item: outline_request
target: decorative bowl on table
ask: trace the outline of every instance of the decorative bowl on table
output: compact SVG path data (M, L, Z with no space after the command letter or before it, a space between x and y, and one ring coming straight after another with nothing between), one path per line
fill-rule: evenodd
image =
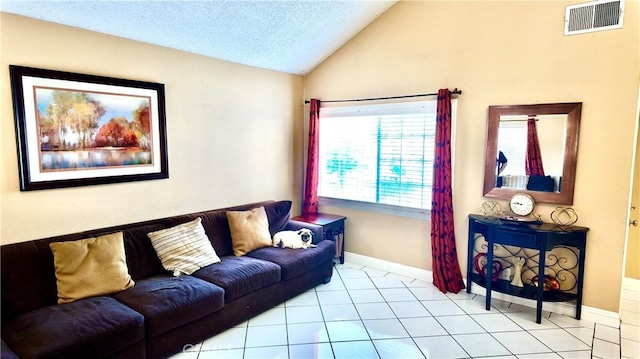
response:
M552 276L548 275L544 276L543 286L543 290L546 291L556 291L560 289L560 284L558 280ZM539 279L537 275L533 277L532 276L531 282L533 285L538 286L539 284Z

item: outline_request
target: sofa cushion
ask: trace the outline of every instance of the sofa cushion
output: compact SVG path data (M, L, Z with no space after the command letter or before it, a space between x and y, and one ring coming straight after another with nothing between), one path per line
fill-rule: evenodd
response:
M0 358L7 359L19 359L19 357L10 348L3 339L1 342Z
M225 302L230 302L239 297L280 281L281 277L280 267L273 263L248 257L225 256L221 258L221 262L203 268L191 274L196 277L215 284L225 289Z
M324 240L319 242L315 248L299 249L272 247L258 249L248 254L247 256L275 263L281 267L281 272L282 280L289 280L306 272L325 262L332 260L335 255L335 243L328 240Z
M164 268L177 276L183 273L188 275L197 270L203 267L220 261L202 227L202 219L199 217L191 221L169 228L154 232L147 233L151 241L153 246L159 257Z
M553 192L555 189L555 180L552 176L535 175L531 175L528 180L526 188L527 190L538 191Z
M5 326L2 331L3 339L10 348L21 357L26 358L104 358L121 351L144 339L144 319L142 315L112 298L102 296L89 298L62 305L54 305L34 310L16 317Z
M125 255L122 232L118 232L94 238L88 238L76 241L56 242L48 244L53 252L58 298L58 303L62 304L89 297L111 294L133 287L134 283L129 274L125 259Z
M274 234L280 231L284 230L287 223L290 218L292 202L290 201L277 201L279 202L268 203L264 205L265 211L268 219L270 236L273 237Z
M2 309L1 317L3 325L16 316L36 309L57 304L57 297L56 280L53 262L53 255L46 240L42 240L16 243L2 246L0 252L0 273L1 277L0 286L2 293L1 303Z
M123 230L123 235L128 269L134 281L156 275L166 273L147 235L150 232L158 231L167 227L165 224L155 223L157 224L141 225Z
M286 200L284 201L266 201L219 209L194 213L168 218L169 227L175 225L190 221L198 217L202 217L202 225L218 256L220 257L233 254L231 236L228 221L226 214L227 211L243 211L262 206L264 207L268 218L270 235L272 235L281 230L283 230L290 216L291 205L291 201ZM136 279L133 272L132 275Z
M114 298L142 314L145 318L147 337L153 337L185 324L201 318L221 309L224 304L224 289L191 276L183 276L175 277L168 275L160 275L137 281L136 286L114 295Z
M258 248L266 247L272 245L271 234L270 236L268 218L264 207L261 206L247 211L229 211L226 213L228 220L233 246L233 251L235 256L242 256Z

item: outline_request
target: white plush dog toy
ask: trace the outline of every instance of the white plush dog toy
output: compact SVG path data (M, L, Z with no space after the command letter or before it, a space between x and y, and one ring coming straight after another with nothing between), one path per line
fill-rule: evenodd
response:
M309 247L318 247L314 244L312 244L312 230L305 228L303 228L297 231L285 231L277 232L273 237L273 246L276 247L286 248L301 249L299 248L305 249Z

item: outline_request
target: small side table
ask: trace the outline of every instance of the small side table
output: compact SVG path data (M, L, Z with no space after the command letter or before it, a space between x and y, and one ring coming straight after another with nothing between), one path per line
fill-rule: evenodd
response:
M341 264L344 264L344 224L347 217L330 214L320 213L304 213L290 219L294 220L304 222L316 225L322 226L323 230L324 240L331 240L335 242L336 246L336 256L339 260Z

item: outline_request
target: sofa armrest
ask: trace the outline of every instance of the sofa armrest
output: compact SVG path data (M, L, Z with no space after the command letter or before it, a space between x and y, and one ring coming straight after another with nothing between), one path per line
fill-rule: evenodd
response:
M19 358L9 347L4 341L5 340L1 340L1 345L0 349L1 349L0 353L0 357L4 359L19 359Z
M316 244L324 239L323 228L322 226L309 223L301 221L292 220L290 219L285 226L284 230L291 230L296 231L302 228L307 228L312 231L313 235L312 243Z

